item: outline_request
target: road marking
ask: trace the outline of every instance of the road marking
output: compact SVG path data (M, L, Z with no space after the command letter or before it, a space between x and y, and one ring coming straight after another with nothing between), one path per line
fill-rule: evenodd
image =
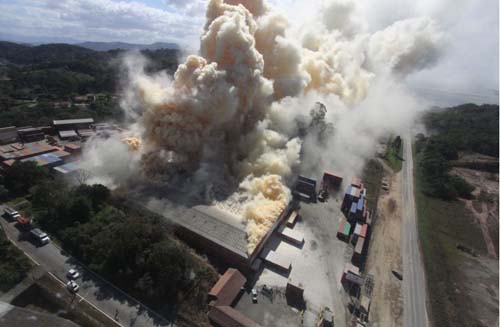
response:
M41 266L41 264L37 262L34 258L25 251L18 246L16 242L14 242L5 232L5 234L7 238L14 246L20 250L31 260L38 266Z
M80 298L79 303L83 301L87 302L90 305L107 317L112 321L113 321L118 325L124 327L123 325L114 319L109 315L100 309L92 303L83 297L79 294L76 293L75 296L78 298ZM52 273L53 272L48 271L48 275L49 274L56 280L60 283L62 284L62 286L66 288L66 284L62 280Z

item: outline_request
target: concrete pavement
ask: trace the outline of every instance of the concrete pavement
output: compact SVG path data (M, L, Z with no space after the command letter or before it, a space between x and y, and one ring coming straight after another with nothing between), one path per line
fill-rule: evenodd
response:
M429 322L426 307L426 285L423 264L419 246L416 217L414 193L413 165L412 142L411 135L404 136L404 145L405 149L402 175L403 203L403 215L402 236L403 244L402 248L403 262L403 284L404 304L403 327L429 327Z
M69 269L76 269L80 272L81 276L77 281L80 286L79 295L103 312L114 319L122 325L127 327L158 326L176 326L162 317L153 312L110 284L106 281L80 264L74 259L61 253L61 250L52 243L39 247L36 246L28 240L23 239L22 233L14 226L15 222L9 222L0 216L0 222L7 235L16 245L21 250L41 266L62 281L67 281L66 275ZM4 210L4 206L0 205L0 213L3 214Z

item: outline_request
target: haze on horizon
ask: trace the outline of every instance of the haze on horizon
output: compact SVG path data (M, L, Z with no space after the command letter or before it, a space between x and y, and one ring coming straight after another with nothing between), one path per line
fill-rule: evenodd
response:
M160 42L176 42L188 53L196 53L199 45L199 36L205 20L206 0L65 0L57 1L5 0L0 3L0 40L33 43L73 43L84 41L147 43ZM360 5L367 22L366 31L372 31L384 28L399 19L420 16L431 16L447 34L445 53L437 65L413 75L406 81L411 89L434 105L454 105L465 102L486 103L498 103L499 39L498 1L492 0L477 1L469 0L409 1L367 0ZM326 0L270 0L271 5L286 15L293 27L298 28L307 22Z

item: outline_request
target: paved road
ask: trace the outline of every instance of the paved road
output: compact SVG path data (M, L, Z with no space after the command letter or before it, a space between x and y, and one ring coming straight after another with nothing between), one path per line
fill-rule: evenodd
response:
M404 138L404 148L405 148L402 177L403 189L403 224L402 228L403 250L403 282L404 304L404 312L403 327L429 327L429 322L426 307L426 288L423 264L418 241L414 195L413 174L413 161L411 137L409 135Z
M54 244L50 243L41 247L37 247L29 241L22 239L22 234L14 225L14 223L9 223L4 217L0 217L0 222L8 237L16 243L17 247L27 254L46 270L50 272L63 281L67 280L66 275L67 271L72 268L76 268L82 275L77 281L80 286L79 294L89 302L112 318L118 321L121 325L131 327L154 326L174 326L146 309L117 289L110 285L101 278L80 265L76 260L62 254L60 250ZM4 206L0 205L0 216L4 211Z

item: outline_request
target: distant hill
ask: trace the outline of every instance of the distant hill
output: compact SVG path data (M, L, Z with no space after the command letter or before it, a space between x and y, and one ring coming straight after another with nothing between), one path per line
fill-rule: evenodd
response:
M0 126L12 125L21 126L31 125L38 126L49 124L52 119L78 118L90 116L97 120L110 119L120 119L122 112L113 96L121 90L120 83L123 79L122 60L125 50L117 49L106 51L96 51L79 46L68 44L45 44L36 46L0 41ZM171 75L177 70L179 50L162 48L157 50L138 50L148 59L147 72L165 71ZM84 95L89 93L100 94L100 100L93 103L86 108L79 108L74 106L69 109L57 109L55 102L68 101L77 95Z
M84 42L75 44L76 45L85 48L97 51L106 51L119 49L124 50L149 50L172 49L179 50L179 46L177 44L173 43L158 42L151 44L136 44L120 42Z
M92 50L69 44L45 44L36 46L24 45L11 42L0 41L0 58L3 58L15 64L45 64L57 62L63 62L85 60L90 58L97 59L103 59L105 58Z

